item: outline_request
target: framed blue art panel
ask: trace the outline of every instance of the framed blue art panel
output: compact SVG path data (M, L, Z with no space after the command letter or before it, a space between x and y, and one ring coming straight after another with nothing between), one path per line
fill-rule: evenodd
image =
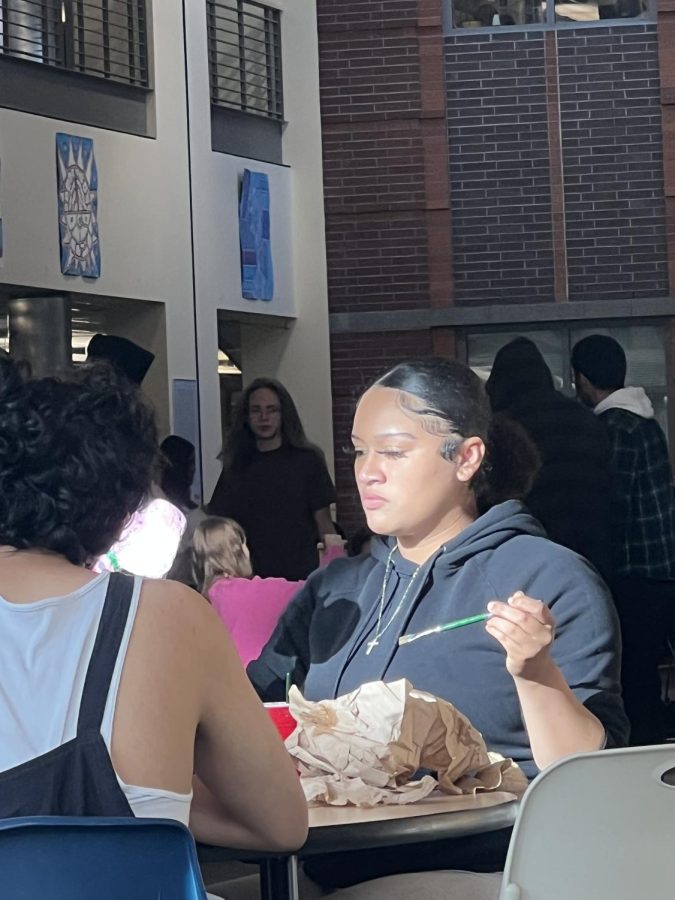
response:
M98 227L98 179L93 140L63 133L56 133L58 205L61 260L62 274L98 278L101 272L101 257Z
M270 228L270 199L269 180L266 174L245 169L242 182L239 209L239 226L241 257L242 295L247 299L269 301L273 299L274 283Z

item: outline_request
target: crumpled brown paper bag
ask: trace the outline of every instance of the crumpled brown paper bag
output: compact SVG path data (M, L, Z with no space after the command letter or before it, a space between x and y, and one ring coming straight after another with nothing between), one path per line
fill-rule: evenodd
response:
M437 787L448 794L465 794L502 789L522 791L527 783L525 776L511 760L488 752L481 735L453 705L426 692L416 690L406 679L390 683L369 682L351 693L330 701L312 702L305 700L296 687L291 688L289 699L290 710L299 726L286 740L286 747L295 760L307 800L336 805L374 806L381 803L397 804L413 802L427 796ZM428 775L417 781L409 781L420 768L436 771L438 780Z

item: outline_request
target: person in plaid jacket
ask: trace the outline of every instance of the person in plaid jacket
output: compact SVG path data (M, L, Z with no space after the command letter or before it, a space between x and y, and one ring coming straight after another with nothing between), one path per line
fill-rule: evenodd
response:
M612 448L613 484L612 498L615 562L612 590L621 622L623 645L622 681L625 707L632 725L631 743L635 745L661 742L663 738L664 709L661 703L658 665L663 652L664 640L675 618L675 512L673 506L672 473L665 436L655 419L652 404L642 387L624 387L627 357L618 342L605 335L591 335L574 345L572 359L577 395L599 418L607 428Z

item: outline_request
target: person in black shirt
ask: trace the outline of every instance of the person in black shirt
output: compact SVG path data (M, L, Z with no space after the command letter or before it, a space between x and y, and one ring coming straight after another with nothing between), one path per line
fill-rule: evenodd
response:
M276 380L259 377L247 388L235 413L234 422L225 446L223 469L209 505L209 514L236 520L246 532L254 573L261 577L281 577L290 580L302 580L319 565L317 543L323 535L336 533L329 508L335 497L335 492L321 451L306 438L296 407L288 391Z
M612 543L610 505L612 484L609 441L604 427L588 409L555 389L553 377L537 346L528 338L518 337L502 347L496 355L486 387L493 412L504 414L522 426L536 446L541 460L541 467L531 490L523 499L530 511L543 525L550 539L577 552L593 563L607 581L612 575Z

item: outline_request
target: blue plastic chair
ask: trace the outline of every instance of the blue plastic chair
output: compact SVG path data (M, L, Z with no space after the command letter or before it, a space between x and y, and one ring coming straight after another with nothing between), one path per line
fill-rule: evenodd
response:
M205 900L206 895L191 834L181 823L169 819L49 817L20 817L0 820L0 895L11 900L115 900Z

